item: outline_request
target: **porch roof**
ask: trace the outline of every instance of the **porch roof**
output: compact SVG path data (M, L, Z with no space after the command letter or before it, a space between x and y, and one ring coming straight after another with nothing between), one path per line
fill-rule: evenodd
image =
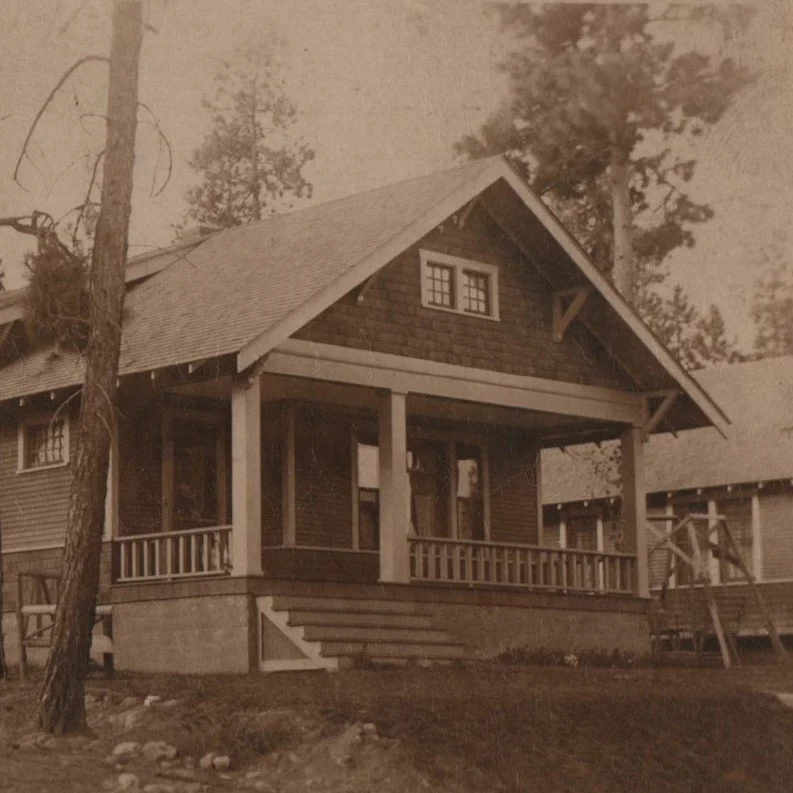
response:
M360 285L386 264L472 200L480 198L519 243L522 229L531 227L539 244L530 259L556 289L592 285L599 296L580 313L580 321L601 330L608 349L635 380L637 392L679 387L684 397L669 415L669 425L680 428L713 424L722 432L729 421L694 379L674 360L550 212L501 156L468 163L448 170L212 234L195 246L166 253L150 268L151 256L138 260L139 277L151 276L128 287L120 363L121 376L236 353L238 370L245 370L343 295ZM78 384L83 378L83 361L76 355L52 349L38 349L0 368L0 401Z
M647 493L663 493L681 490L793 479L793 355L708 369L695 374L697 379L735 418L730 437L724 440L713 428L702 428L681 434L676 440L672 435L655 436L649 440L645 456ZM620 494L616 466L610 452L613 446L605 444L599 449L593 445L572 447L565 452L551 448L542 453L543 500L547 505L612 497Z

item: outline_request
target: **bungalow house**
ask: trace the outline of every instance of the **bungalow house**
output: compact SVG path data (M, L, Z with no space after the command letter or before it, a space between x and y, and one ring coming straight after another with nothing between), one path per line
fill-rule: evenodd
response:
M112 606L116 665L132 670L236 671L340 667L359 658L425 662L489 655L514 645L643 650L647 647L648 570L644 524L643 445L652 432L708 427L724 432L728 420L702 387L673 360L549 211L502 158L492 158L192 240L130 262L101 579L101 600ZM0 370L0 499L7 608L13 608L14 572L59 569L83 372L79 356L25 346L20 301L8 295L0 310L5 339ZM541 449L589 441L618 440L622 449L624 540L617 551L544 547L539 453Z
M660 517L693 512L724 516L781 634L793 634L793 376L793 356L717 367L695 373L696 380L723 406L734 422L728 439L706 427L675 437L669 434L654 436L645 446L647 513ZM558 543L566 547L612 549L621 534L621 501L613 445L603 444L600 449L591 446L543 451L543 493L547 544ZM765 628L750 591L734 566L711 555L709 573L721 609L740 635L765 634ZM667 601L685 624L691 604L686 568L671 577ZM666 570L666 552L658 549L649 559L651 590L659 590ZM705 606L698 600L696 619L700 619ZM654 536L647 536L650 550L658 542Z

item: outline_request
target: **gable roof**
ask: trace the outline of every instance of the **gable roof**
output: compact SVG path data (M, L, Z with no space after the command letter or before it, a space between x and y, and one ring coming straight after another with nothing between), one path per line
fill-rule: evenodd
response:
M238 370L246 369L339 298L355 288L469 202L487 192L515 203L524 221L532 220L554 241L554 267L593 285L618 322L617 334L636 339L633 352L666 383L677 384L689 398L695 413L684 416L683 426L713 424L723 432L729 421L704 391L669 354L553 215L502 156L467 163L447 170L213 234L128 291L119 371L122 376L206 358L236 354ZM0 400L75 384L83 378L79 357L40 349L0 369Z
M696 378L734 418L729 438L724 440L713 428L700 428L683 433L676 439L669 434L654 436L648 441L645 456L645 480L648 493L723 486L734 484L793 479L793 356L710 368L696 373ZM607 460L611 446L604 444L600 450L591 445L567 450L550 449L542 452L543 502L555 504L616 496L620 494L615 466Z

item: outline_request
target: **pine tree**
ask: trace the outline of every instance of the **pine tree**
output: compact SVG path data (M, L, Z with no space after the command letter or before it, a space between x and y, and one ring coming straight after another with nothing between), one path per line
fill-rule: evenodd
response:
M295 198L310 197L313 186L303 176L302 169L315 155L305 142L291 140L290 132L297 119L297 108L286 96L282 80L278 80L276 64L268 54L249 48L238 53L234 62L224 64L216 79L217 88L214 100L203 102L211 114L211 130L189 161L190 166L201 175L201 183L187 191L188 218L208 226L229 227L260 219L266 215L291 206Z
M649 5L558 4L537 6L518 3L496 5L504 27L520 44L502 63L509 85L509 97L501 109L488 120L477 135L469 135L457 144L457 151L471 157L507 152L541 195L555 207L599 265L610 273L616 286L631 304L636 300L639 264L656 265L674 248L693 245L692 225L709 220L713 210L693 200L685 187L694 174L696 162L674 154L674 141L697 135L720 118L748 77L727 58L715 59L693 52L678 53L673 43L659 39Z
M785 355L793 355L793 275L785 251L786 237L781 234L762 250L761 275L756 282L756 290L752 304L751 315L755 324L754 348L759 357L769 357Z

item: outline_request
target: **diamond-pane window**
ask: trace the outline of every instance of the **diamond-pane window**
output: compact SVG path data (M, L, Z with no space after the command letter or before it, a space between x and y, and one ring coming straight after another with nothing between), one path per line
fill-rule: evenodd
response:
M448 308L454 308L454 268L444 265L430 262L427 266L428 290L428 301L430 305Z
M66 427L65 420L59 420L30 424L25 427L25 452L24 456L25 468L36 468L64 463L66 459Z
M464 311L487 316L491 315L490 306L490 278L488 274L464 270L462 284L462 306Z

